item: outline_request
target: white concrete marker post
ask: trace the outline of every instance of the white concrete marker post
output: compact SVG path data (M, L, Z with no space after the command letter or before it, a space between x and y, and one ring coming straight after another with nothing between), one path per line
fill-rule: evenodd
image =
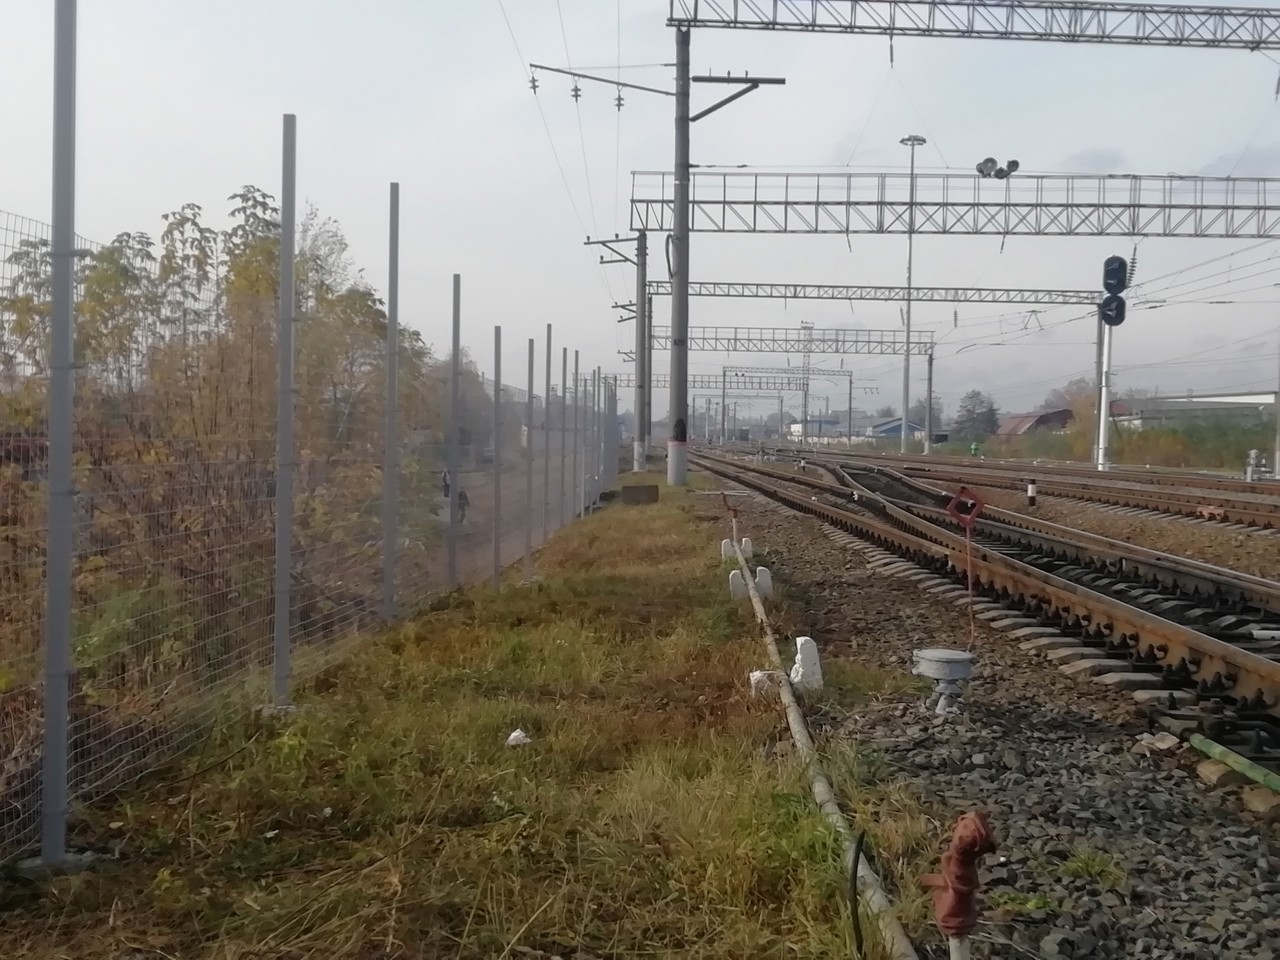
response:
M794 688L805 693L822 691L823 679L817 647L813 639L806 636L796 637L796 652L795 661L790 673L790 680Z
M755 582L756 588L763 599L772 599L774 594L771 574L767 567L758 567L756 571Z
M737 570L732 570L729 575L729 586L731 599L737 600L746 598L748 594L746 583L741 571Z

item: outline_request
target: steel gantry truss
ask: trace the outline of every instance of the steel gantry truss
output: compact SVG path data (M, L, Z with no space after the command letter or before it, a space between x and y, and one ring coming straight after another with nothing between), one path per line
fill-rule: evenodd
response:
M688 328L688 350L790 354L814 353L819 354L903 355L907 346L903 330L877 330L822 328L809 329L705 326ZM651 344L653 350L669 350L671 346L671 326L651 326ZM910 340L911 354L928 356L933 350L933 333L928 331Z
M706 233L827 234L904 234L947 235L1179 237L1196 238L1280 238L1280 179L1156 176L1043 175L996 181L968 174L917 174L912 224L911 176L904 173L865 173L721 172L701 171L692 175L689 230ZM632 224L635 229L669 230L673 227L674 189L671 172L633 172Z
M907 299L907 288L892 286L865 286L821 284L734 283L717 282L689 282L689 295L695 297L834 300L839 301L902 301ZM1096 304L1104 294L1095 291L998 288L911 287L911 299L918 302L1044 304ZM671 281L648 280L647 288L650 295L667 296L671 291Z
M1280 10L1167 4L1092 2L1047 2L1043 0L789 0L670 0L668 25L679 27L729 27L817 33L956 38L999 39L1245 49L1280 49Z
M736 382L739 389L770 393L787 392L804 392L806 382L797 370L779 374L767 373L738 377ZM723 374L701 373L689 373L688 378L689 389L721 389L724 382ZM606 374L611 379L616 378L616 385L620 388L634 387L636 381L633 373ZM666 374L654 374L651 385L657 389L670 389L670 377Z
M918 203L915 171L906 179L892 175L858 179L846 175L835 181L813 178L812 197L792 196L790 175L776 175L762 186L781 190L780 196L760 196L761 178L731 181L747 192L728 193L729 180L707 181L700 195L693 181L690 147L691 34L694 27L728 27L819 32L1224 48L1252 51L1280 48L1280 10L1098 1L1094 0L670 0L669 25L676 27L675 150L669 191L663 175L647 197L632 191L632 228L670 230L672 297L671 403L668 480L673 486L687 483L685 446L688 411L689 243L692 231L800 233L908 233L1126 236L1275 237L1280 213L1267 193L1268 181L1199 180L1188 178L1092 178L1093 194L1081 197L1074 192L1086 178L1023 178L1031 187L1030 199L1005 179L1001 198L982 197L978 178L945 176L926 182L926 196ZM911 351L904 351L904 423L908 411ZM903 937L896 924L887 931L894 941ZM845 196L822 193L828 183ZM898 187L907 187L907 197L897 198Z

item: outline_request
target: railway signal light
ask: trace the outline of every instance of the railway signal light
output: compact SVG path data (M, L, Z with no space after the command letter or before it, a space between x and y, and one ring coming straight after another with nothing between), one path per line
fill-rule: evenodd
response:
M1121 325L1124 321L1126 313L1126 303L1122 296L1116 295L1109 295L1100 302L1098 310L1100 319L1107 325L1114 327Z
M1119 295L1128 287L1128 264L1124 257L1116 256L1111 256L1104 261L1103 272L1103 287L1106 293L1112 295Z

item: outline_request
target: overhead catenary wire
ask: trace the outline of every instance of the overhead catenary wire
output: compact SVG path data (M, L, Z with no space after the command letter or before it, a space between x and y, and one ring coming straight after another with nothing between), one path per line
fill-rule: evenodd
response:
M571 207L583 235L589 233L576 200L547 119L540 100L535 95L535 104L562 183L564 187ZM499 7L522 72L528 81L533 79L529 70L503 1L498 0ZM598 275L611 302L616 302L607 274L601 265L597 264Z

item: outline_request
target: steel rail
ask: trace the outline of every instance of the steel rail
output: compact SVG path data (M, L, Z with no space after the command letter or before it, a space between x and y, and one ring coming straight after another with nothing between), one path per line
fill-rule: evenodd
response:
M1230 696L1242 704L1280 716L1280 663L1250 652L975 544L972 553L975 590L1002 599L1044 622L1057 623L1067 635L1081 635L1131 655L1139 665L1159 665L1169 680L1194 678L1200 694L1207 696ZM787 507L815 517L956 579L966 570L966 543L963 537L913 515L870 492L859 495L857 503L878 515L872 517L817 500L769 481L794 482L793 476L754 465L749 468L699 455L692 458L707 471L756 490ZM833 494L847 493L839 485L831 484Z
M1122 573L1131 573L1160 585L1195 595L1225 596L1280 618L1280 582L1191 559L1179 557L1084 530L1069 527L990 505L985 505L974 526L990 536L1010 542L1018 538L1052 554L1083 562L1103 562ZM938 502L950 501L951 493L875 464L867 468ZM953 521L940 506L912 506L911 509L924 511L937 522L951 525ZM824 460L813 460L815 466L844 474L847 468Z
M1114 466L1101 475L1094 467L1054 461L1035 462L1028 460L983 458L980 468L1015 473L1022 477L1030 475L1090 478L1131 482L1157 486L1174 486L1280 498L1280 481L1272 480L1247 481L1237 477L1213 475L1195 471L1170 468L1145 468ZM950 465L959 469L975 466L974 461L963 457L927 456L895 453L889 456L868 454L865 459L872 461L889 460L895 463L924 466ZM850 457L858 458L858 454L850 453Z
M1132 507L1189 517L1266 528L1280 527L1280 501L1270 502L1265 499L1244 501L1190 488L1164 488L1150 491L1098 482L1054 478L1051 474L1040 472L1036 477L1039 494L1125 507ZM984 467L918 466L913 464L904 468L914 475L958 483L1007 489L1021 489L1025 481L1001 471L988 470ZM854 457L844 461L855 464L867 462Z

